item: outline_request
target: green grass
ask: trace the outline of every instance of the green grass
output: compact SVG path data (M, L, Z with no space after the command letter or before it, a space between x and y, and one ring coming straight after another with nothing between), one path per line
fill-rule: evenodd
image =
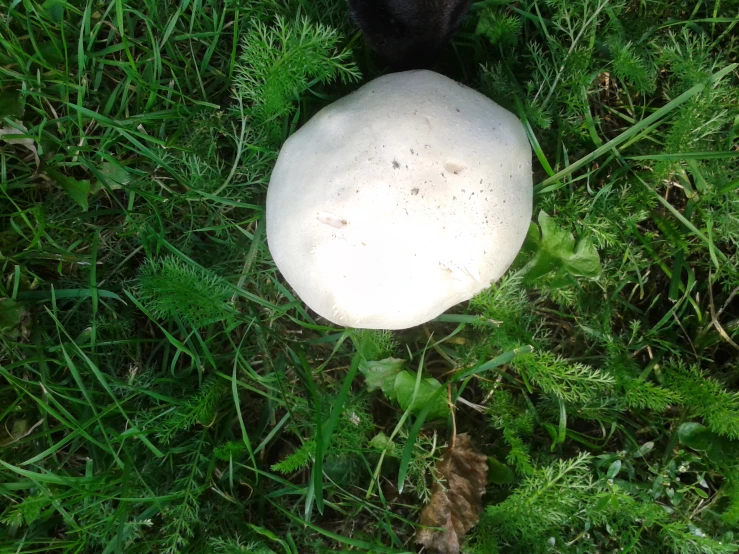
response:
M451 417L431 420L449 385L457 432L468 431L492 464L482 519L466 540L466 553L733 553L739 549L739 149L739 4L735 1L567 0L476 3L438 69L489 95L522 118L537 157L535 223L541 225L501 283L431 323L398 333L337 329L308 311L282 281L265 246L265 189L281 143L319 109L384 71L349 22L343 0L203 0L4 1L0 10L0 469L0 552L202 553L412 552L415 527L433 482L432 469L452 435ZM414 389L390 396L367 387L366 368L386 358L402 358Z

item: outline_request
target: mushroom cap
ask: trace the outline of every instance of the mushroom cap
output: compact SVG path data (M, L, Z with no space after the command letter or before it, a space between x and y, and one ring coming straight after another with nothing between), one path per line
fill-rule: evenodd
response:
M285 142L269 182L266 210L267 242L277 267L301 299L318 314L339 325L358 328L401 329L422 324L486 288L507 270L524 242L533 210L532 152L521 122L511 113L475 91L435 72L421 70L385 75L323 109Z

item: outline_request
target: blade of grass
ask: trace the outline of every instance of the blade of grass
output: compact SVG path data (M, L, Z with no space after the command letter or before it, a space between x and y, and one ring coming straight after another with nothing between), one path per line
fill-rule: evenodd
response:
M652 114L594 151L550 177L534 187L535 193L551 192L565 186L563 179L630 139L653 123L663 118L704 90L706 85L702 83L694 86L660 108ZM734 63L715 73L708 79L709 83L714 83L732 72L739 64Z
M717 254L722 261L728 260L728 258L723 252L716 248L712 241L698 229L664 198L659 194L636 173L634 171L634 174L641 183L667 210L687 228L698 237L701 241L705 243L707 247Z

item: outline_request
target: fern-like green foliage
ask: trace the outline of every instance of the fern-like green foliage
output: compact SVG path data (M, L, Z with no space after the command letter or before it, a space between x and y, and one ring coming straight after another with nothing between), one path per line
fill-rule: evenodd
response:
M730 82L725 79L707 87L689 102L682 106L675 116L666 137L665 152L683 152L713 150L721 147L715 142L722 137L722 131L731 123L737 112L732 113L726 106L736 105L738 97L736 89ZM681 92L698 84L707 84L711 75L725 66L726 62L717 55L706 37L692 32L687 27L678 33L669 33L666 39L659 44L658 53L661 63L670 68L671 72L666 89L669 97L677 96ZM657 171L666 172L675 164L665 162L657 166Z
M735 554L737 546L736 544L726 543L707 536L705 532L699 528L692 525L687 525L683 523L672 522L664 526L661 534L666 550L677 554Z
M493 392L490 408L487 412L493 427L502 431L504 440L509 449L505 460L517 470L520 474L527 475L531 474L534 470L529 448L523 438L533 433L534 423L533 416L524 405L521 399L514 398L508 391L501 389Z
M536 42L529 43L529 57L532 69L529 80L526 86L528 93L526 100L531 113L543 112L533 120L545 121L555 113L553 106L558 104L566 108L565 116L581 113L586 109L586 99L581 91L589 84L590 79L587 70L593 52L585 46L586 42L593 39L597 30L606 17L606 9L612 3L607 0L597 0L590 2L575 2L568 0L551 0L546 3L550 11L551 29L546 35L547 41L546 49Z
M51 499L42 495L35 494L27 497L21 502L11 506L3 512L0 518L0 523L7 526L12 529L17 529L24 525L30 526L40 518L43 511L51 507Z
M515 96L519 101L519 110L523 111L531 124L541 129L547 129L555 118L566 124L563 131L577 135L583 129L583 114L590 110L587 91L593 88L595 75L601 74L626 86L635 93L647 94L655 92L657 84L657 73L653 61L654 54L650 49L628 38L628 32L615 17L623 11L626 2L619 0L550 0L546 2L530 3L530 8L548 20L540 40L527 41L525 55L517 54L515 65L506 61L488 64L482 75L484 88L492 97L505 103ZM487 6L482 10L477 31L493 44L500 46L515 44L520 34L521 19L518 12L502 6ZM602 49L593 49L592 45L597 42L602 45Z
M553 546L549 540L553 532L569 524L579 511L582 499L588 496L594 487L589 470L590 458L586 453L571 460L560 460L548 466L534 470L506 500L496 505L488 507L480 525L492 528L501 542L532 546L532 552L544 552L546 545Z
M513 367L519 372L525 375L545 393L569 403L584 403L611 389L615 383L615 378L601 370L595 369L580 363L572 363L561 357L548 352L536 352L521 356L514 362Z
M160 423L157 437L165 444L169 443L177 433L187 430L198 423L209 425L215 416L220 403L227 389L223 380L216 378L211 378L204 382L195 395L190 397L184 405L179 406Z
M712 431L734 439L739 438L739 393L728 391L714 378L708 376L696 365L688 366L681 362L675 362L665 365L663 372L665 385L682 399L681 403L686 409L691 417L701 417Z
M207 440L207 433L201 432L178 446L184 452L178 459L178 464L174 470L175 474L169 490L173 500L162 511L163 520L160 551L166 554L175 554L185 551L198 532L202 524L201 517L202 501L201 496L209 486L206 476L206 472L211 462L210 444Z
M673 554L677 552L685 554L730 554L738 545L711 537L706 532L680 516L672 509L666 510L640 488L632 486L628 481L615 481L622 464L619 459L598 476L594 471L595 459L584 453L567 460L559 460L533 470L514 491L503 501L488 507L480 521L472 551L477 553L504 552L527 554L543 554L549 552L571 552L583 554L606 550L619 552L621 548L630 548L635 552L648 552L652 554Z
M621 383L624 390L624 401L630 408L645 409L659 413L663 412L672 406L680 404L681 400L681 396L676 392L657 385L649 381L644 381L636 379L629 379Z
M285 475L291 474L307 466L313 458L316 448L315 440L311 439L302 444L299 448L282 460L272 465L271 469Z
M214 450L214 455L220 460L229 462L242 456L248 451L247 447L243 441L229 441Z
M242 105L252 127L262 131L271 143L279 141L282 136L283 118L294 110L299 95L316 83L327 83L337 78L345 82L356 80L360 77L359 71L351 59L351 50L338 50L341 37L337 31L326 26L313 23L306 18L288 21L278 16L272 25L256 21L243 40L243 50L238 63L234 81L233 95Z
M620 402L631 408L650 410L660 414L672 406L680 405L682 398L678 393L640 376L641 370L620 343L610 343L610 353L607 365L610 372L615 376L617 384L616 389L616 396Z
M518 40L522 27L522 23L519 16L503 13L502 11L491 6L487 6L482 12L476 28L476 33L483 35L493 44L503 47L514 45Z
M375 360L380 360L384 358L392 357L391 354L398 348L398 343L393 332L388 330L368 330L358 330L356 335L357 339L357 349L364 359L368 361Z
M259 541L251 541L244 543L237 538L233 539L209 538L208 545L212 554L275 554L273 550L268 547L263 543Z
M416 496L421 504L427 504L432 493L432 485L437 478L434 469L442 457L445 447L437 432L432 435L421 435L416 438L407 469L405 489ZM403 431L400 434L401 444L395 448L395 456L400 457L403 451L402 443L408 440L407 432Z
M739 483L736 474L734 473L729 476L721 491L729 500L729 505L726 511L722 515L722 519L728 524L734 526L739 525Z
M228 288L222 279L201 268L196 268L173 256L168 256L158 260L147 260L139 270L138 285L139 298L144 306L156 317L161 319L174 318L196 328L230 318L234 312L227 302L230 294Z
M511 350L532 343L535 334L536 324L536 317L528 307L528 297L520 276L510 273L501 279L499 283L495 284L475 297L470 302L471 309L480 314L488 321L485 330L491 343L502 350Z
M614 75L621 80L633 88L636 92L646 94L652 93L656 87L656 78L653 66L648 63L641 54L637 52L636 47L631 43L626 41L618 34L614 34L609 37L608 44L613 62L611 67Z

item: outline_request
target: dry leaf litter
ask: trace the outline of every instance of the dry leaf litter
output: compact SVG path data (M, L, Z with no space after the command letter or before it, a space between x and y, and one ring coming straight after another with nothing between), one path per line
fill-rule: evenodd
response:
M482 497L485 491L488 466L487 457L478 451L467 434L459 434L454 444L446 453L436 467L437 481L434 485L429 503L422 512L420 522L423 527L417 532L416 542L423 545L431 552L442 554L458 554L465 535L478 521L482 508Z

